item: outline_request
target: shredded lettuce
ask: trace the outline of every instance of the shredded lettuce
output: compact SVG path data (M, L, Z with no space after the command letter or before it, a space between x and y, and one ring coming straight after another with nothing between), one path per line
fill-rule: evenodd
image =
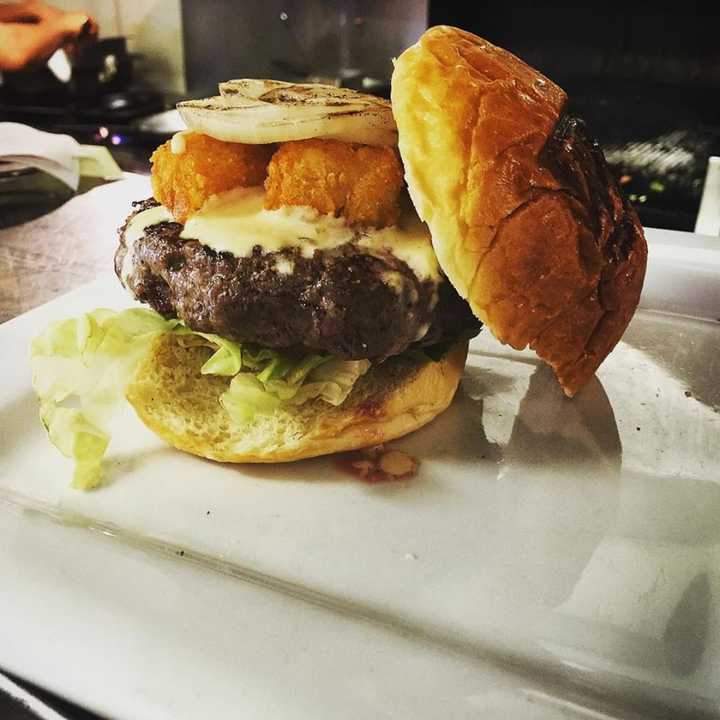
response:
M91 489L100 483L102 476L101 463L110 439L105 427L113 411L124 398L126 388L139 361L155 338L178 327L178 321L168 321L153 311L133 308L120 313L99 309L80 317L52 323L33 341L31 349L33 387L40 400L40 415L50 439L62 453L76 462L72 486L81 489Z
M344 402L356 382L369 368L370 364L367 360L347 361L337 358L330 358L318 365L306 376L304 384L298 387L297 392L289 400L290 404L299 405L313 398L319 398L332 405L338 406Z
M220 403L235 421L241 423L251 420L255 415L271 413L278 408L281 402L279 398L267 392L257 377L249 373L238 373L231 381L228 389L220 397Z
M79 489L92 489L98 485L102 477L101 462L110 440L110 435L93 423L80 410L60 407L51 403L42 403L40 412L42 421L48 431L50 439L63 454L75 460L75 470L72 486Z
M311 354L245 346L213 334L193 331L178 320L167 320L152 310L135 308L119 312L99 309L80 317L52 323L32 342L31 355L34 389L40 400L40 415L50 439L61 452L75 462L73 487L86 490L96 487L102 481L102 461L110 440L107 428L111 415L124 400L126 390L141 359L145 356L154 340L164 333L174 333L183 345L206 345L213 353L201 368L201 373L231 377L228 389L219 397L222 406L236 422L250 422L256 415L272 413L284 403L295 406L316 398L337 406L346 399L355 383L371 367L368 361L344 361L329 355Z

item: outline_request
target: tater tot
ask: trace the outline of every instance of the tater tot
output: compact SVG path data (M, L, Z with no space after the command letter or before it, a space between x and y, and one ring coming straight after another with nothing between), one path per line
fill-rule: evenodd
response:
M154 198L169 209L177 221L183 223L194 213L198 211L210 196L237 187L247 187L262 184L266 176L268 163L276 145L254 145L220 141L200 133L192 132L183 135L184 151L179 154L173 154L170 140L161 146L151 156L152 168L151 179Z
M266 191L265 208L276 209L286 205L305 205L313 207L322 213L345 217L348 223L382 227L394 224L399 216L399 196L404 184L402 167L396 150L391 148L356 145L333 140L312 139L282 143L271 159L265 184Z

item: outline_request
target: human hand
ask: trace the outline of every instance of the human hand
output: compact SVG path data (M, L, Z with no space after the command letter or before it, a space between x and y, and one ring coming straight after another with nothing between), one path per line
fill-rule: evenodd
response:
M24 4L24 7L27 12L28 16L33 18L38 22L54 20L65 13L60 10L39 0L30 0Z
M97 39L99 27L96 21L93 17L81 12L75 12L71 13L64 13L56 20L62 27L66 40L63 45L65 50L72 56L76 55L85 47L94 43Z

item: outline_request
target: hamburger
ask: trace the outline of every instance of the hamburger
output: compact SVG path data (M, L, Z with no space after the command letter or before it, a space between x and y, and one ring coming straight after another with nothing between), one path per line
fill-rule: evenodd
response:
M462 375L469 340L485 324L500 340L516 348L532 347L553 368L567 395L578 393L620 338L637 305L645 271L646 245L637 216L622 196L582 122L565 114L566 97L562 89L509 53L457 28L435 27L396 60L392 83L392 102L328 86L253 80L222 82L218 97L178 104L188 129L161 146L152 156L152 198L138 202L120 231L114 269L123 285L144 306L117 313L103 310L50 326L33 344L34 382L51 440L76 461L75 485L96 486L109 436L105 426L109 407L125 396L146 425L178 449L223 462L280 462L375 445L412 432L448 407Z

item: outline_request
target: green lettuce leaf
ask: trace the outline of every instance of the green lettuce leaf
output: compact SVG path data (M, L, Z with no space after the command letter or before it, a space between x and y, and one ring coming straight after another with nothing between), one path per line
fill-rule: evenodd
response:
M305 377L305 381L288 400L289 404L298 405L314 398L319 398L332 405L337 406L343 403L360 377L368 371L370 364L368 360L348 361L337 358L329 358L324 362L316 366Z
M253 375L249 373L238 373L231 381L228 389L220 397L220 403L234 420L239 423L249 422L258 414L269 414L275 411L282 402L278 397L267 392L261 382Z
M33 387L40 400L40 414L50 439L63 454L75 460L73 486L80 489L90 489L98 485L101 479L101 462L110 439L105 427L114 410L124 399L125 391L137 364L156 337L177 327L178 321L168 321L151 310L133 309L118 313L101 308L78 318L51 323L32 343L31 352Z
M101 463L111 436L90 421L80 410L60 407L52 403L41 404L41 418L48 431L51 440L64 455L75 460L75 468L72 486L78 489L89 490L100 484L102 477Z
M242 347L238 343L225 339L218 335L193 331L183 325L173 331L185 340L185 344L205 345L216 351L201 367L201 373L225 376L233 376L242 370L243 360Z
M113 413L124 400L126 391L137 366L156 338L165 333L174 333L185 346L205 345L214 352L201 368L201 373L231 377L228 389L220 396L220 404L236 422L249 422L258 414L272 413L284 403L298 405L317 397L335 406L345 401L356 381L371 367L368 361L345 361L328 355L310 354L245 346L213 334L192 331L179 320L167 320L152 310L135 308L119 312L99 309L80 317L52 323L32 342L31 357L34 389L40 400L40 414L50 439L62 453L75 461L73 487L86 490L96 487L102 480L102 461L110 440L108 424Z

